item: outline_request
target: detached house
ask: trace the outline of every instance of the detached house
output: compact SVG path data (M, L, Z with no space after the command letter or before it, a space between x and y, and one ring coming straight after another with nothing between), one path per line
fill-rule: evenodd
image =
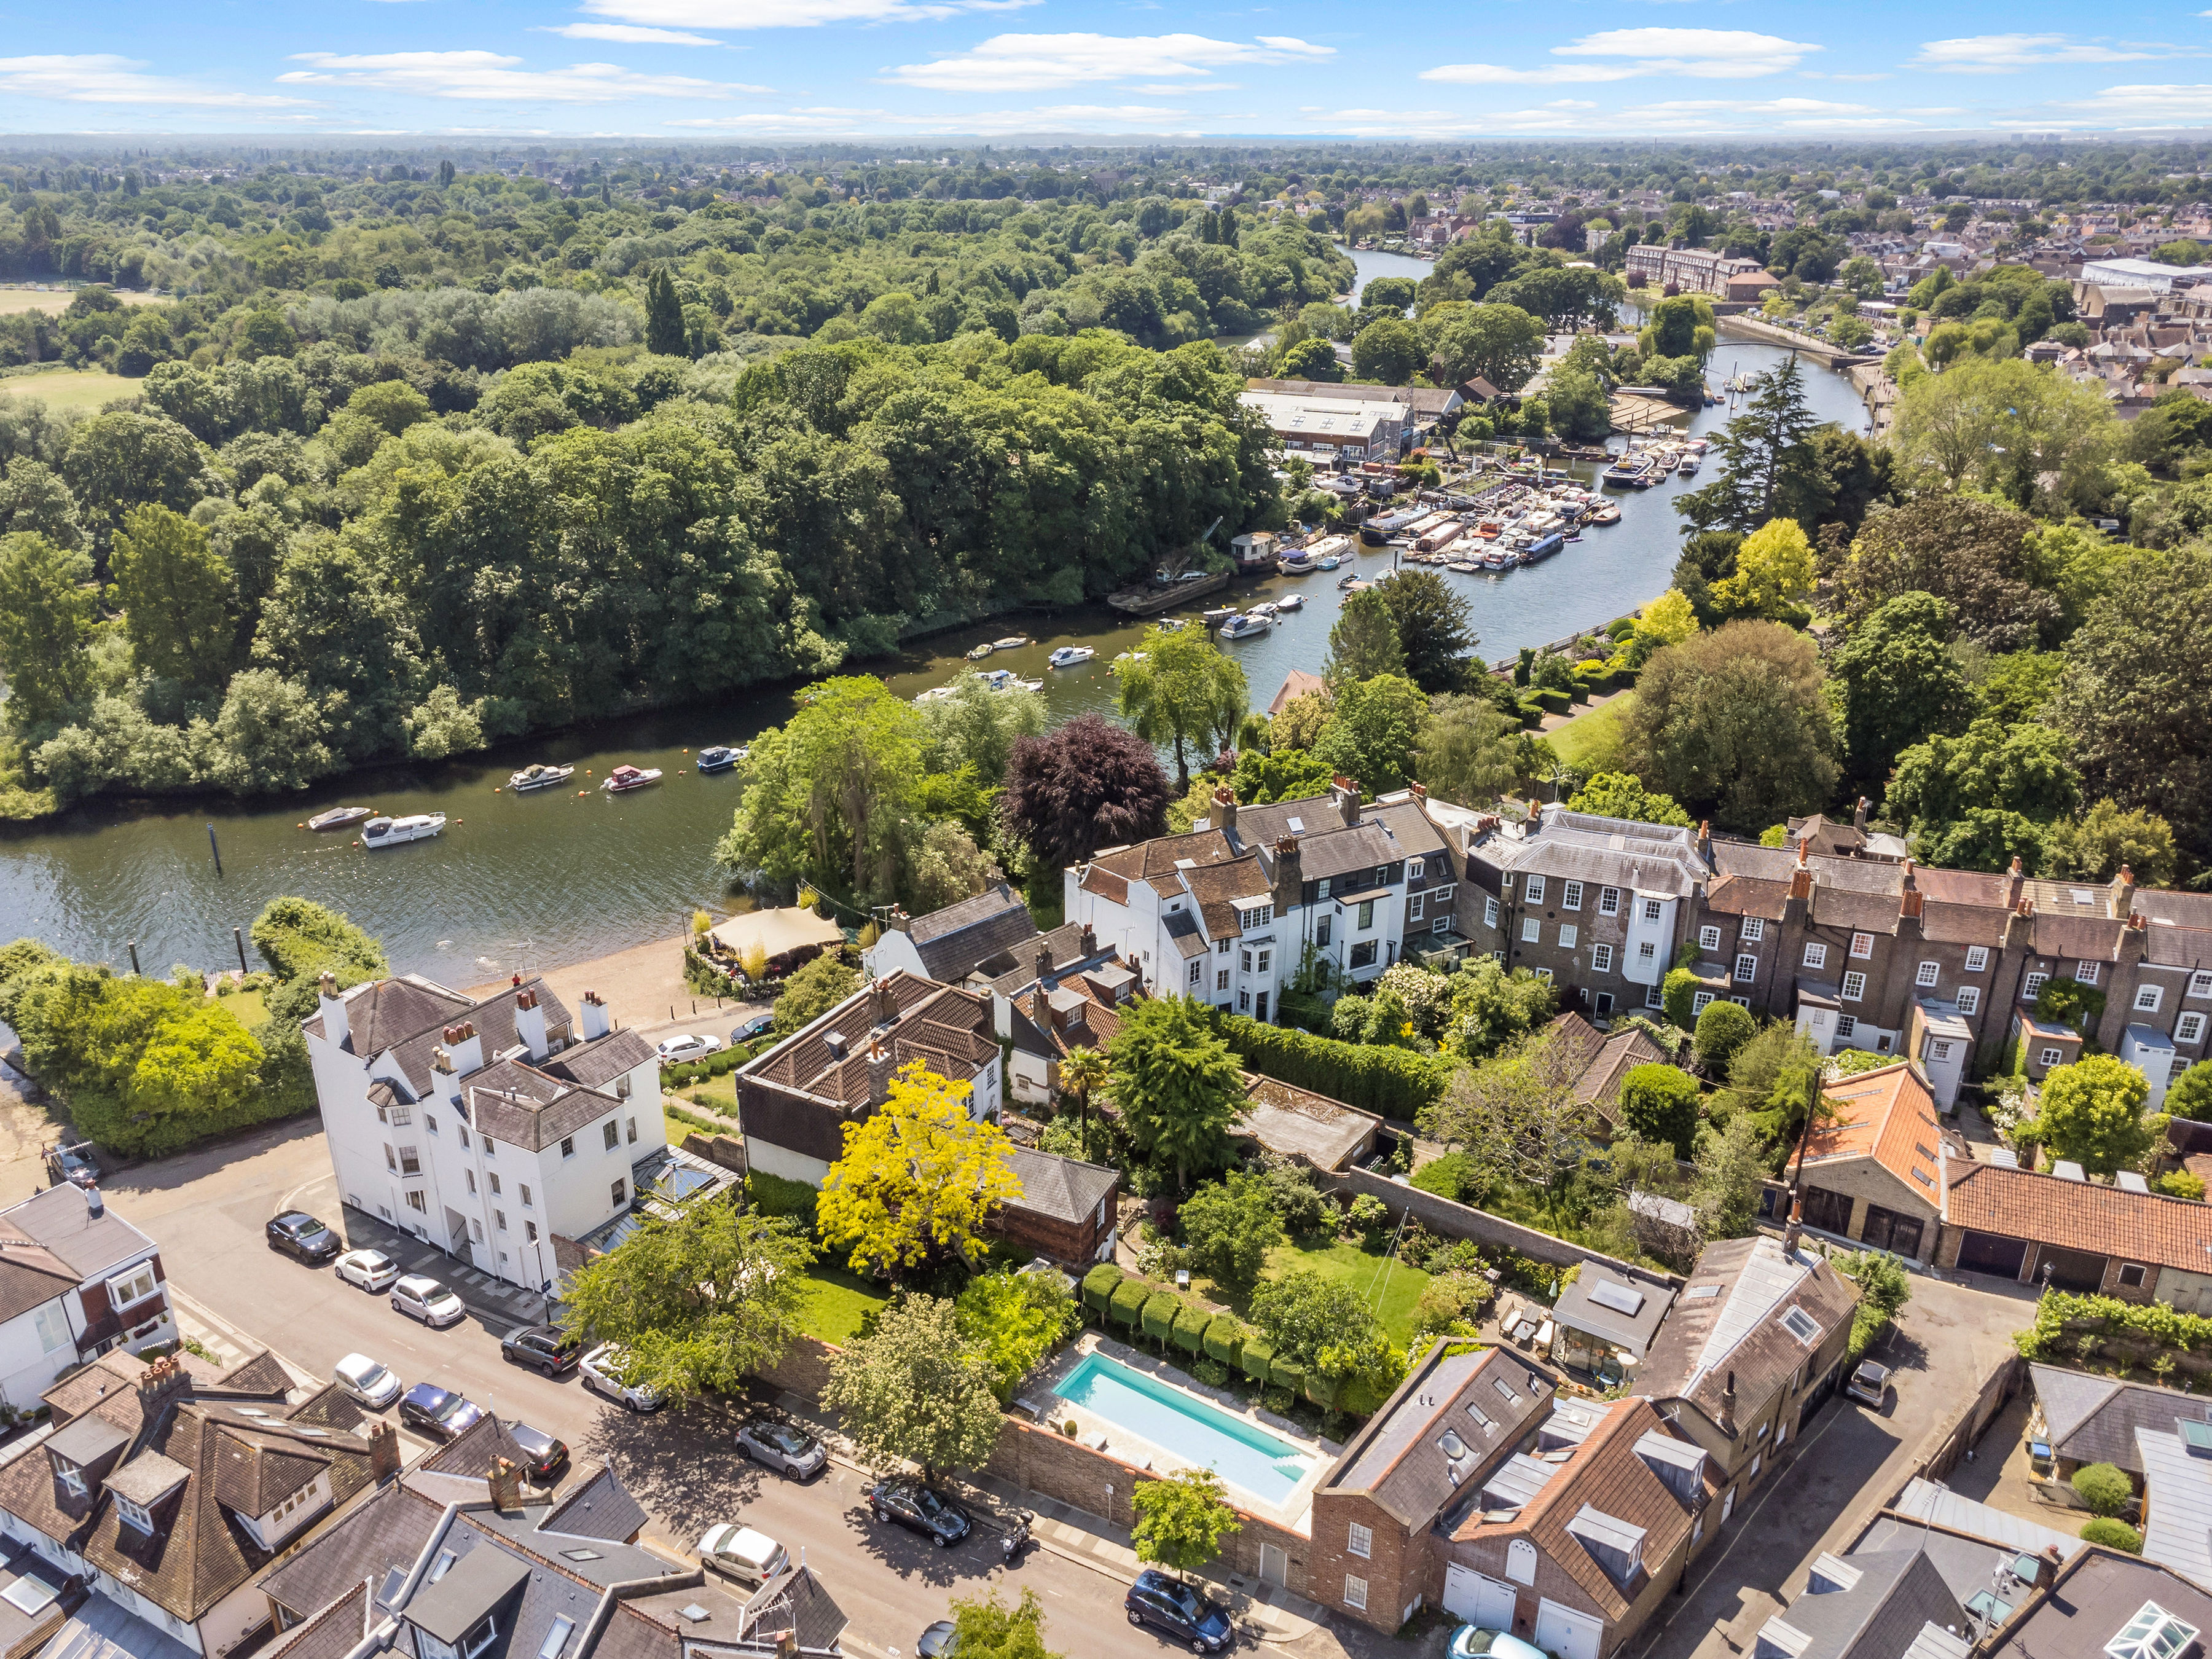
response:
M0 1212L0 1400L21 1413L31 1412L57 1378L87 1360L119 1348L135 1353L177 1337L161 1258L153 1241L107 1208L98 1189L62 1183Z

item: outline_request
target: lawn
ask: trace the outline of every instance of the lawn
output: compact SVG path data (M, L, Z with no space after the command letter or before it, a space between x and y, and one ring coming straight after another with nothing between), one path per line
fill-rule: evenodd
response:
M674 1092L687 1101L708 1111L735 1117L737 1112L736 1073L733 1070L701 1082L685 1085Z
M826 1262L818 1262L807 1272L807 1296L800 1316L801 1330L817 1340L841 1346L850 1343L858 1334L865 1317L890 1301L889 1295L845 1270Z
M73 290L51 289L41 291L26 289L0 288L0 316L36 312L53 315L60 315L75 298ZM167 303L167 297L118 290L115 296L127 305Z
M219 999L220 1003L250 1030L268 1018L263 994L257 990L235 991Z
M51 412L94 412L112 399L141 395L144 381L101 372L60 370L0 378L0 398L39 398Z
M1392 1342L1403 1346L1413 1335L1415 1310L1431 1275L1354 1243L1340 1241L1322 1249L1286 1243L1270 1250L1265 1277L1275 1279L1302 1267L1346 1280L1374 1308ZM1201 1295L1228 1306L1241 1318L1249 1319L1249 1297L1200 1278L1193 1285Z
M1583 769L1599 770L1610 769L1619 756L1623 739L1623 722L1633 700L1633 692L1619 696L1602 706L1583 713L1542 735L1565 763Z

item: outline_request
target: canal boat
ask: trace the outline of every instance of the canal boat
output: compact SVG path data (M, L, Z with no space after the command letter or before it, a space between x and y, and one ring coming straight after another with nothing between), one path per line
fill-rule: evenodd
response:
M1208 610L1202 613L1201 621L1208 629L1217 629L1237 614L1233 607L1219 607Z
M1559 550L1565 543L1564 534L1553 530L1538 538L1523 550L1523 562L1533 563L1550 556Z
M373 809L356 806L344 806L331 809L311 817L306 826L312 830L320 832L337 830L349 826L373 815Z
M749 757L749 748L744 745L713 745L702 749L699 753L696 769L702 774L726 770Z
M1234 615L1224 623L1220 631L1223 640L1236 640L1255 636L1269 631L1273 624L1273 617L1259 614Z
M616 767L600 786L602 789L610 793L623 793L656 784L662 780L663 774L659 769L641 769L625 764Z
M364 848L375 849L436 836L446 826L447 819L442 813L397 817L374 817L363 826L360 841Z
M1096 655L1095 648L1086 646L1068 645L1057 648L1048 657L1048 666L1054 668L1066 668L1091 660Z

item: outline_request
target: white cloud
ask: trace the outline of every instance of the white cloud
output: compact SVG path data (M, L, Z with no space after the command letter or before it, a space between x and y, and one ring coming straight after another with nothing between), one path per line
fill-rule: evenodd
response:
M2121 126L2191 126L2212 125L2212 84L2136 84L2107 87L2089 99L2065 102L2055 107L2082 111L2105 122Z
M1823 50L1820 46L1748 31L1660 27L1604 30L1551 50L1553 57L1620 60L1609 62L1550 64L1528 69L1485 64L1444 64L1421 72L1421 79L1462 83L1535 85L1605 82L1657 75L1711 79L1753 78L1795 69L1808 54Z
M1747 115L1774 115L1863 114L1874 112L1874 106L1860 104L1838 103L1811 99L1787 97L1761 101L1711 100L1668 100L1639 106L1638 112L1705 112L1727 111Z
M939 21L964 13L1008 11L1038 3L1041 0L585 0L584 11L633 23L675 29L732 30L813 27L829 24Z
M854 133L878 130L889 119L887 111L814 107L778 112L755 112L724 116L672 118L661 124L666 126L704 130L749 131L766 133Z
M2091 42L2077 42L2061 33L2010 33L1957 38L1925 42L1907 67L1970 74L2002 74L2037 66L2142 61L2161 54L2146 50L2124 51Z
M1176 77L1218 87L1209 77L1216 66L1317 61L1334 56L1334 50L1289 37L1266 37L1255 43L1224 41L1194 34L1121 38L1091 33L1007 34L994 37L966 52L925 64L902 65L878 77L885 82L947 91L1033 90L1108 81Z
M278 76L279 82L384 91L421 96L504 101L608 102L638 97L716 98L735 92L761 93L769 88L715 82L688 76L646 75L607 64L580 64L563 70L530 70L515 68L523 60L485 51L454 51L361 54L294 53L293 60L310 66Z
M723 43L713 38L688 32L626 24L584 22L555 27L543 27L532 30L557 34L570 39L602 40L626 44L655 44L704 47L720 46Z
M1066 104L1018 109L923 115L894 113L884 110L817 107L721 116L674 118L662 124L665 126L763 134L858 134L896 129L948 134L1135 131L1182 135L1195 133L1197 125L1187 111L1156 106Z
M143 64L112 53L0 58L0 94L70 102L134 104L243 108L296 107L313 100L276 94L234 92L142 72Z

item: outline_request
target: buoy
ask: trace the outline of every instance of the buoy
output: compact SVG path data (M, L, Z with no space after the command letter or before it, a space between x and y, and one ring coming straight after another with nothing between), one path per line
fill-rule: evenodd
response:
M579 799L585 796L589 793L586 791L579 791L577 793Z
M304 829L306 826L304 823L301 823L295 827L296 827Z
M493 793L500 793L501 787L498 786L493 786Z
M362 845L359 840L356 839L351 844L357 848Z

